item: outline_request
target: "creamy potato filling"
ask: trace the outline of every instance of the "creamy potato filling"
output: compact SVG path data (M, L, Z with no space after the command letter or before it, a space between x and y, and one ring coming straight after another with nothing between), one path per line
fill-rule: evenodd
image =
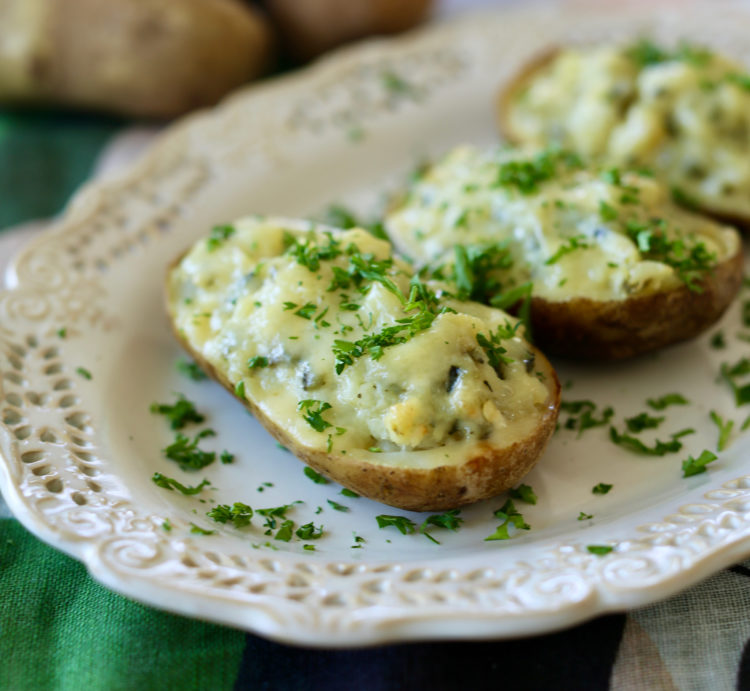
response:
M684 45L670 51L645 41L633 45L577 48L562 50L549 64L539 70L512 103L509 112L511 130L526 144L536 146L558 145L623 166L648 166L677 189L677 195L721 213L750 217L750 75L746 67L704 49Z
M620 300L685 284L700 291L700 280L717 264L738 252L739 240L736 231L681 209L671 201L668 190L651 177L614 168L584 169L576 156L559 151L521 152L512 150L480 151L467 146L455 149L422 174L399 205L386 217L386 229L398 248L421 264L444 265L438 274L472 285L467 296L485 301L519 286L533 284L533 295L557 301L583 296L598 300Z
M340 454L396 456L395 462L430 464L436 460L399 452L438 450L441 464L460 461L453 449L462 449L481 440L506 445L531 433L550 404L548 390L516 320L499 310L452 298L439 283L421 283L408 264L392 257L390 245L359 229L334 234L309 224L250 218L214 229L211 239L199 241L169 274L169 306L177 327L194 349L228 378L239 395L255 402L272 421L307 446Z

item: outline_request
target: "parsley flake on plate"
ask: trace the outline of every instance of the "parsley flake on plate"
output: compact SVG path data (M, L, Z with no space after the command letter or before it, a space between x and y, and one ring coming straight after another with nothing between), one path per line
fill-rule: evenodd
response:
M155 472L152 477L152 481L158 486L171 491L176 490L185 495L194 495L200 493L205 486L209 486L211 484L206 478L198 486L187 486L172 478L166 476L158 472Z
M526 523L521 513L516 510L515 506L511 500L507 500L501 508L495 511L493 515L503 522L496 528L494 533L484 538L485 541L507 540L511 538L508 527L513 526L519 530L530 530L531 526Z
M178 371L193 380L198 381L205 380L207 377L206 373L193 361L183 359L178 361L176 366Z
M537 503L537 496L531 486L522 483L518 488L511 489L509 493L511 498L520 500L526 503L534 505Z
M178 400L173 404L165 404L153 403L150 407L150 411L155 414L163 415L169 420L171 429L181 429L190 423L202 423L206 418L196 410L195 405L181 394L178 394Z
M223 504L217 505L205 514L213 520L221 524L232 523L236 529L249 525L253 516L253 509L248 505L240 502L236 502L231 505Z
M685 478L706 472L706 466L718 458L715 454L707 450L703 450L697 459L690 456L686 460L682 462L683 477Z
M309 466L305 466L304 471L305 476L317 484L328 484L329 480Z

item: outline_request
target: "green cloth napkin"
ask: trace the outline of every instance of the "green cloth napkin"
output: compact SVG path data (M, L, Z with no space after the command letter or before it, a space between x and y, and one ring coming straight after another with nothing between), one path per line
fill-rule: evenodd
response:
M36 691L50 689L57 691L95 691L193 689L233 689L245 645L245 635L236 630L164 613L128 600L95 583L81 564L37 540L14 519L0 519L0 688L15 691Z
M77 114L10 111L0 109L0 229L32 219L52 216L62 208L73 192L88 176L96 157L107 140L124 125L123 121L112 118Z

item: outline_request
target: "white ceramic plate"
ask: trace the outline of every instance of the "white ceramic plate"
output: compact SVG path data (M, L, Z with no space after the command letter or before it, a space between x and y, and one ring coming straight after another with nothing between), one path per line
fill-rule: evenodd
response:
M669 409L659 435L694 426L682 452L655 459L633 456L609 442L606 428L591 429L580 439L561 429L529 480L540 499L536 506L518 505L533 528L505 542L484 542L497 524L492 514L504 497L464 509L465 524L458 532L434 531L441 543L376 527L374 515L402 513L367 500L342 497L337 486L312 484L295 458L281 450L227 393L211 382L191 382L174 370L179 354L160 305L165 265L213 224L250 212L306 215L337 201L370 208L421 159L461 142L494 142L493 101L497 87L528 56L551 43L650 33L662 38L692 37L747 58L748 11L737 5L700 5L687 12L683 2L673 10L574 13L569 9L534 9L476 17L391 42L376 42L336 55L310 70L243 93L212 112L193 117L172 128L148 156L122 179L92 186L77 197L62 221L18 257L11 275L13 289L0 295L0 435L2 491L15 514L34 534L83 561L96 579L122 593L155 606L234 625L291 643L343 646L415 639L505 636L542 632L666 596L750 553L750 439L740 433L707 473L683 480L680 460L716 445L717 432L707 417L712 408L740 424L745 416L716 377L720 363L741 357L739 305L721 323L731 347L721 352L708 347L709 335L633 363L577 368L560 362L560 380L574 382L564 396L615 405L616 423L645 409L645 398L679 390L693 404ZM236 452L237 462L205 469L215 489L203 492L212 501L267 507L302 499L289 515L299 524L314 520L327 530L314 552L264 536L259 521L241 531L216 525L203 515L210 504L156 487L149 479L155 470L195 483L159 453L172 437L163 420L149 413L150 402L170 400L176 390L195 400L219 435L212 447ZM601 558L586 551L590 544L612 545L615 551ZM591 488L601 481L615 486L607 496L592 495ZM189 533L190 522L219 532L208 537ZM328 498L350 507L347 513L332 510ZM91 371L91 381L77 373L79 366ZM577 521L580 511L595 518Z

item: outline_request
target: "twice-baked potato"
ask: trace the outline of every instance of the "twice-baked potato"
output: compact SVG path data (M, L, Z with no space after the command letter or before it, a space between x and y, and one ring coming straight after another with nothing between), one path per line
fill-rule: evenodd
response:
M533 153L513 150L481 151L461 146L427 169L385 218L385 227L397 248L435 274L452 279L457 295L503 306L511 305L524 291L531 296L531 319L533 339L543 350L581 359L619 359L629 357L696 335L721 316L741 286L742 266L741 241L736 230L674 205L666 188L650 176L616 169L584 168L578 156L557 149Z
M440 284L419 281L406 263L393 257L390 245L362 230L336 231L309 223L273 218L248 218L215 229L209 239L201 240L170 268L167 283L167 309L177 338L205 370L236 395L280 442L317 470L362 495L393 506L414 510L445 510L498 494L516 484L536 463L555 427L560 397L559 381L545 357L522 337L523 326L500 310L447 296Z
M671 187L676 200L722 219L746 226L750 223L750 75L746 67L704 48L683 43L673 50L644 40L628 45L585 46L550 50L529 62L499 94L499 129L508 140L519 145L540 147L554 145L575 150L585 158L633 168L647 167Z

